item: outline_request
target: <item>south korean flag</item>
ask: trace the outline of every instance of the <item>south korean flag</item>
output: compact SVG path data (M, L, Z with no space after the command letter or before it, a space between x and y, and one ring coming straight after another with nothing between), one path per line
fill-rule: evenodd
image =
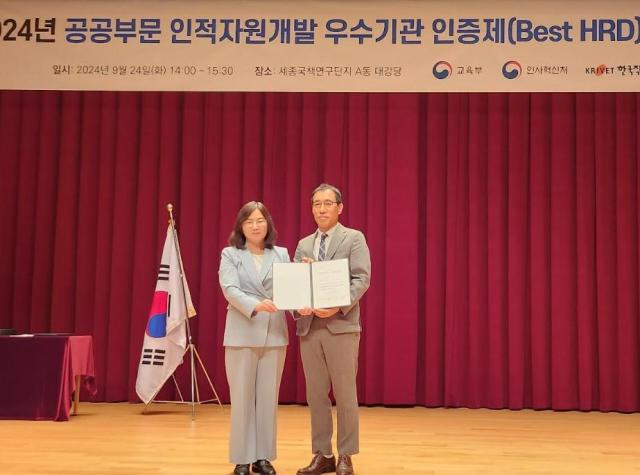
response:
M136 383L136 391L141 400L146 404L150 402L181 363L186 347L186 319L196 315L191 298L185 275L180 276L180 264L178 250L171 227L169 227L163 250L155 291L146 327Z

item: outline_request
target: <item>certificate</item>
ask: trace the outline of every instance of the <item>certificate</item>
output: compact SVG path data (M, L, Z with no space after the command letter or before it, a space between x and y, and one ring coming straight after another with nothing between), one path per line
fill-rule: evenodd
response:
M273 274L273 300L276 307L280 310L295 310L306 307L311 307L311 274L309 268L311 264L305 263L274 263L272 272Z
M273 300L277 308L283 310L295 310L306 307L315 308L328 308L351 305L348 259L338 259L336 260L318 261L311 263L273 263Z

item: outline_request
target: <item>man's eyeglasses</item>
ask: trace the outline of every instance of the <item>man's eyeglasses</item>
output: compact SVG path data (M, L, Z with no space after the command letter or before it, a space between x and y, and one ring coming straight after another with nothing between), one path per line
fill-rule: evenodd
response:
M334 204L338 204L336 201L326 200L322 201L314 201L311 206L315 209L319 209L323 207L328 208L332 207Z

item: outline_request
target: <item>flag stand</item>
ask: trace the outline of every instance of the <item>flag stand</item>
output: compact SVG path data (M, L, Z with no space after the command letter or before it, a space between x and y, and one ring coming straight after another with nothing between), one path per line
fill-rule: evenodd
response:
M184 400L178 384L175 377L175 370L171 377L179 396L180 400L176 401L162 400L155 400L157 393L150 400L143 409L143 414L152 402L160 403L191 404L192 420L195 420L195 405L210 402L216 402L221 406L221 402L210 377L199 354L193 341L188 316L186 322L186 330L188 343L182 356L184 358L189 352L190 360L190 380L191 396L190 400ZM182 260L178 243L175 223L172 212L173 206L170 202L167 206L167 210L169 214L169 223L174 239L175 248L178 258L179 268L182 286L183 300L188 315L186 292L184 286ZM196 360L205 376L214 396L213 398L201 401L196 372ZM162 388L161 386L158 391Z

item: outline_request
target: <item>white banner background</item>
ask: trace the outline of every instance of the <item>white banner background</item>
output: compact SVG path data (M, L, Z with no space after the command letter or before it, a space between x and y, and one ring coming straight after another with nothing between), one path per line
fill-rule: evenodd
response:
M195 1L50 0L46 1L0 0L0 89L111 90L286 91L412 91L439 92L506 91L640 91L640 1L559 1L541 0L533 2L457 0L399 1ZM317 25L310 44L295 44L295 27L291 27L289 44L275 28L290 20L316 21ZM215 44L210 37L198 37L195 32L196 19L216 20ZM505 23L504 42L485 40L489 25L494 26L503 19ZM264 37L247 34L247 20L265 20ZM333 19L333 27L346 23L345 37L334 43L326 24ZM141 30L142 20L159 19L158 31L150 35ZM420 21L422 25L421 35L401 32ZM122 35L134 18L133 35L124 42ZM68 31L74 25L81 25L84 19L85 31ZM49 19L55 19L55 32L46 27ZM438 38L451 43L437 42L435 30L445 29ZM141 43L141 38L157 39L157 43ZM246 44L250 37L265 44ZM191 37L185 33L190 19L192 27ZM359 44L358 34L371 34ZM371 31L356 27L361 20ZM519 31L521 41L509 41ZM187 43L173 43L172 35ZM403 44L402 39L419 43ZM74 44L68 38L83 40ZM611 31L599 37L602 30Z

